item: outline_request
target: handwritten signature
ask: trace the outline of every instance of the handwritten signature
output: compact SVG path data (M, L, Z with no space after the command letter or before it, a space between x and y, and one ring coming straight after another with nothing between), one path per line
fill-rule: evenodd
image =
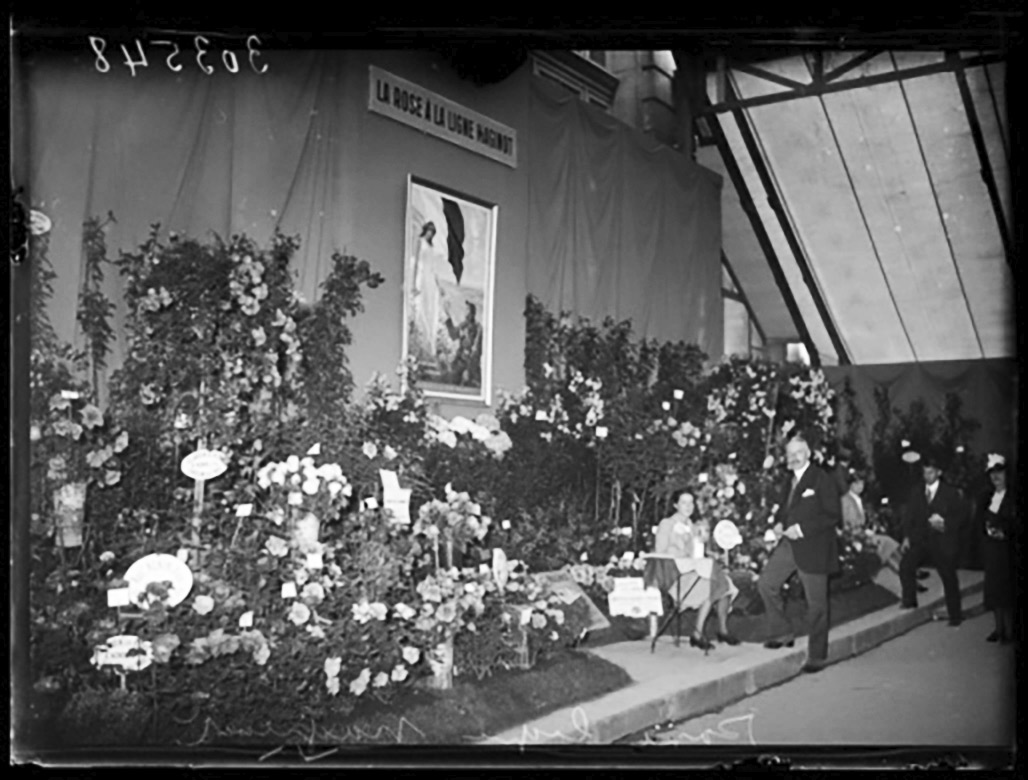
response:
M738 744L757 745L753 732L753 722L755 715L751 713L722 720L715 729L706 729L698 735L675 731L655 738L648 735L646 739L647 743L672 744L693 744L700 743L708 745L715 744L715 739ZM736 732L725 727L737 723L745 723L745 729L741 732Z
M522 726L520 736L512 739L507 739L497 736L482 735L468 740L483 744L523 745L534 744L562 744L595 742L596 740L590 726L588 716L582 707L575 707L571 715L571 721L572 727L570 732L560 730L551 732L542 730L527 724Z

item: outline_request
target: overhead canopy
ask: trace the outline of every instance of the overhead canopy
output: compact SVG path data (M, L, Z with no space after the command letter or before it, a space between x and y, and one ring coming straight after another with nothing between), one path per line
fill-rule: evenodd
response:
M704 121L715 143L698 149L697 161L723 174L723 253L768 340L810 341L824 363L880 364L1002 357L1014 355L1013 284L1010 262L1011 211L1004 61L990 53L886 52L816 54L806 53L755 65L729 62L722 81L716 72L708 77L709 106ZM787 290L774 277L777 261Z

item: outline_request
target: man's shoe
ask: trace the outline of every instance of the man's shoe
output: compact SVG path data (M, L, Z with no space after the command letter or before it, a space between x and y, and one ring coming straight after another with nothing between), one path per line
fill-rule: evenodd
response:
M905 602L900 603L900 609L916 609L918 605L915 603Z
M926 570L919 570L917 574L917 579L922 580L926 579L930 576L930 572Z
M717 640L726 644L734 646L740 644L740 640L736 637L729 633L724 633L718 632L716 635Z
M917 585L916 589L918 593L924 593L928 591L928 587L918 584L920 585Z
M816 673L821 671L826 667L824 662L807 661L802 668L803 673Z
M962 622L962 618L957 618L953 619L949 619L948 625L952 627L956 627L960 626Z
M793 648L794 644L794 639L787 640L770 640L764 643L764 647L768 649Z

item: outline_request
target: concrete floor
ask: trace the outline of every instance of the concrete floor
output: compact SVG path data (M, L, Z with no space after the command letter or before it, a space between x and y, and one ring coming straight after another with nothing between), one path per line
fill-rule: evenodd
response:
M984 642L993 627L992 613L984 613L953 629L944 622L929 622L866 653L831 666L818 674L804 674L731 705L721 712L692 719L668 728L654 728L632 741L636 744L843 745L1012 746L1016 729L1014 710L1016 692L1014 647Z

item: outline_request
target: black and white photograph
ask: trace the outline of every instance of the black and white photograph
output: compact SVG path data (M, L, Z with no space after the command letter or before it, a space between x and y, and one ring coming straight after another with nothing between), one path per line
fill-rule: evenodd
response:
M450 761L475 767L575 765L618 770L745 766L1010 769L1015 764L1019 649L1019 385L1016 260L1023 250L1016 76L1023 46L1023 7L996 0L908 18L825 10L822 18L686 10L669 21L353 20L349 30L309 12L231 23L134 13L103 22L35 10L11 13L9 329L12 763L52 766L238 763L250 767L396 767Z

